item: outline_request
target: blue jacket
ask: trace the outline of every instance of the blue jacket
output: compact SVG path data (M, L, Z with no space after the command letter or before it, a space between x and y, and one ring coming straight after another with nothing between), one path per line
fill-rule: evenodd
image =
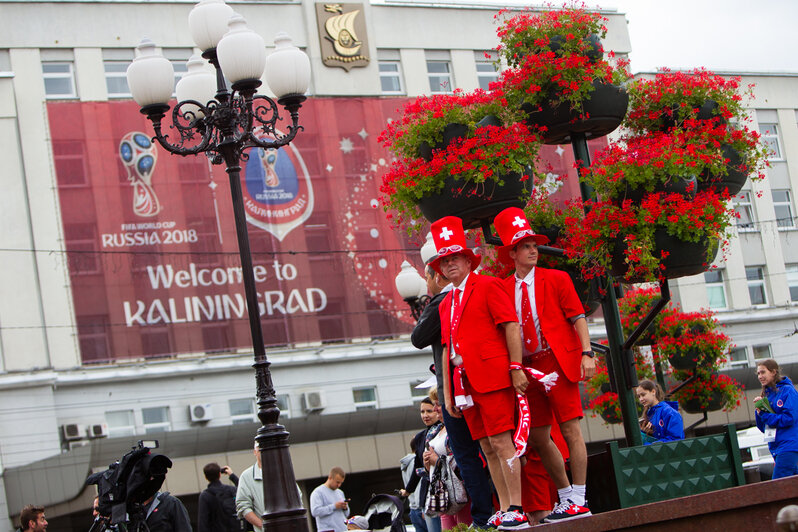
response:
M789 378L785 377L777 384L775 389L769 387L766 391L766 395L775 413L773 414L766 412L756 413L756 424L760 431L764 432L766 425L777 429L775 441L768 444L770 452L774 457L781 452L798 452L798 425L795 418L798 413L798 394Z
M682 418L678 411L665 401L662 401L647 410L647 417L653 428L653 436L657 441L644 443L647 445L651 443L681 440L685 438Z

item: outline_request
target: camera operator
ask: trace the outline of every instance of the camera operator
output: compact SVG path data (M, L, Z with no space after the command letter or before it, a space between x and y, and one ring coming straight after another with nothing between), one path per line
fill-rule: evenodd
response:
M192 529L188 513L181 501L167 492L157 492L154 496L144 502L143 505L146 510L146 518L145 520L150 532L192 532Z

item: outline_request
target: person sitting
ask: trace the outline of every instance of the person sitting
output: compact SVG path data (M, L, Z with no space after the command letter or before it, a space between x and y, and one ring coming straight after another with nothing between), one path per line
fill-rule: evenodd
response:
M659 384L649 380L641 380L636 392L639 401L643 408L643 415L640 421L641 430L644 435L644 446L653 443L681 440L685 438L682 418L677 409L664 399L664 392Z

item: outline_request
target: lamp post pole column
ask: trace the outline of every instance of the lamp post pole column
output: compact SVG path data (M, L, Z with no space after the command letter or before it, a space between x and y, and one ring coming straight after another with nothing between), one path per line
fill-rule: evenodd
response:
M256 288L240 179L240 149L232 142L224 141L217 147L225 162L230 184L246 300L255 361L253 365L256 374L258 417L262 425L258 430L256 438L261 456L265 513L262 517L264 530L284 532L308 532L308 522L300 500L288 445L288 433L283 426L277 423L280 412L277 406L276 397L264 345Z
M637 405L632 390L637 384L637 375L635 369L635 364L631 349L624 349L624 338L618 306L613 286L609 286L607 295L603 298L601 303L609 345L608 362L619 399L627 445L632 446L642 445L642 440L637 422ZM572 147L579 170L590 167L590 158L585 133L571 133L571 140ZM581 196L585 200L594 197L595 193L587 184L580 183Z

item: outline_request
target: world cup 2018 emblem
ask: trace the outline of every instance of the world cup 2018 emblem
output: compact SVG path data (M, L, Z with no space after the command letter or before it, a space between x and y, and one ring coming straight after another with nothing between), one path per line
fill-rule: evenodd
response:
M253 148L244 168L244 181L242 189L244 204L248 222L271 233L281 240L293 229L301 225L313 212L313 191L307 170L300 154L293 145L277 149Z
M157 150L148 136L140 132L130 132L122 137L119 146L119 156L126 169L128 179L133 189L133 209L135 214L142 217L153 217L160 212L161 206L152 186L152 175L157 159Z

